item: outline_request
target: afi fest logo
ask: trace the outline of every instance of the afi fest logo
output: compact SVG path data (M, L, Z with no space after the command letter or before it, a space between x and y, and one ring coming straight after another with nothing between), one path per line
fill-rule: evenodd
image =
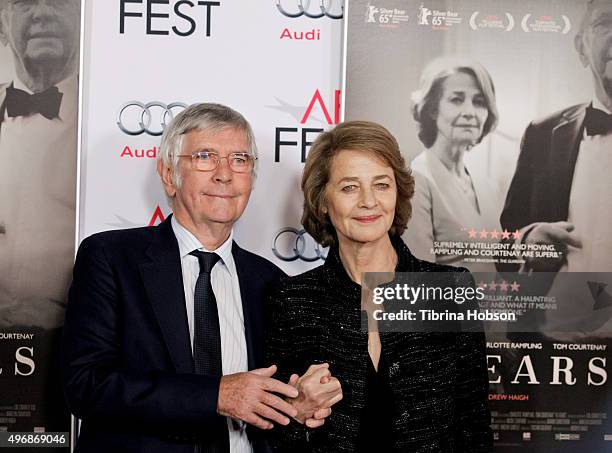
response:
M302 164L306 159L307 151L318 135L326 129L319 127L307 127L306 124L315 121L320 123L325 126L335 126L340 120L340 113L341 91L335 90L332 102L326 103L319 89L316 89L314 93L311 97L305 110L301 107L292 105L277 98L280 105L270 107L286 113L294 117L299 123L300 127L275 127L275 162L280 162L282 149L284 156L288 149L292 151L299 151Z
M159 205L157 205L155 210L150 220L149 221L148 226L153 226L157 225L165 220L166 216L163 213Z
M196 1L184 0L145 0L119 0L119 34L125 34L129 28L129 32L140 31L147 35L175 35L181 37L195 35L207 37L211 37L213 11L221 5L221 1L200 0Z
M143 220L141 217L138 221L134 222L133 219L129 219L117 214L115 214L116 221L107 223L106 225L112 228L121 229L143 227ZM146 225L147 226L155 226L159 224L165 220L167 216L163 212L161 208L158 203L155 208Z
M420 25L429 25L429 22L428 17L432 15L432 11L424 6L423 3L419 6L418 23Z

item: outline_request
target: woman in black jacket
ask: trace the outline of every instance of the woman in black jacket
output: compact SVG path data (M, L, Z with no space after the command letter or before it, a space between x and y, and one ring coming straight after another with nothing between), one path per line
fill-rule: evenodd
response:
M399 333L362 329L361 285L363 272L453 272L459 269L417 260L400 239L411 215L410 199L414 191L414 181L401 156L397 142L385 128L374 123L354 121L340 124L335 129L321 134L311 149L305 166L302 183L305 200L302 224L316 241L330 248L325 264L303 274L281 280L269 298L267 359L278 365L281 378L289 370L302 370L307 363L327 362L331 373L342 383L343 399L332 408L332 414L321 428L312 431L295 420L287 427L277 427L272 434L272 446L280 452L490 452L492 441L487 404L487 377L484 335L461 333Z

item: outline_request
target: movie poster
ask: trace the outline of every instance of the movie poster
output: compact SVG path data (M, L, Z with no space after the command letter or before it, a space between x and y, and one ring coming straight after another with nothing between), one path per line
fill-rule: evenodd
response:
M0 0L0 210L0 430L12 432L68 432L70 425L70 418L64 402L59 365L59 344L74 255L76 206L80 0L65 0L52 2Z
M445 264L466 267L476 275L491 275L477 284L486 286L490 299L503 309L534 312L537 328L488 333L489 398L496 451L554 451L603 452L612 450L612 398L608 376L608 347L612 345L610 272L612 268L612 183L609 177L612 162L612 2L579 0L349 0L345 7L345 120L371 120L385 125L397 139L416 180L412 219L403 238L417 257ZM534 275L551 276L542 295L519 296L521 284ZM560 329L559 313L571 311L574 329Z

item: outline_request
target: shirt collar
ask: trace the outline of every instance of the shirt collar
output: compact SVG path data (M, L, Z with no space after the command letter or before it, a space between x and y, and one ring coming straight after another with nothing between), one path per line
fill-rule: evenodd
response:
M74 74L61 81L55 85L61 93L67 93L78 92L78 78L77 74ZM14 88L19 89L28 93L33 95L33 93L18 77L14 77L13 84Z
M609 114L611 114L612 112L609 111L599 99L595 96L592 103L592 107L603 111Z
M230 232L230 234L226 241L215 250L207 250L196 237L177 220L175 216L171 216L171 225L178 242L181 259L187 256L191 252L197 249L206 252L213 252L219 255L223 263L229 271L232 276L235 272L235 265L232 253L233 235L233 228Z

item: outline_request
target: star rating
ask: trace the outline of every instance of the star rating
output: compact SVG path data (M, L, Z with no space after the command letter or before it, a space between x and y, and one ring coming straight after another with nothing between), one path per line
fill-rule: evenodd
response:
M511 283L504 280L500 282L493 280L490 282L485 282L481 280L478 282L477 287L492 293L500 292L505 293L509 291L514 292L518 292L521 285L515 281Z
M518 229L513 232L511 232L506 229L500 231L495 228L490 230L483 228L479 231L473 228L462 230L465 231L470 239L485 239L489 238L495 240L500 240L500 236L502 240L518 240L522 238L522 233Z

